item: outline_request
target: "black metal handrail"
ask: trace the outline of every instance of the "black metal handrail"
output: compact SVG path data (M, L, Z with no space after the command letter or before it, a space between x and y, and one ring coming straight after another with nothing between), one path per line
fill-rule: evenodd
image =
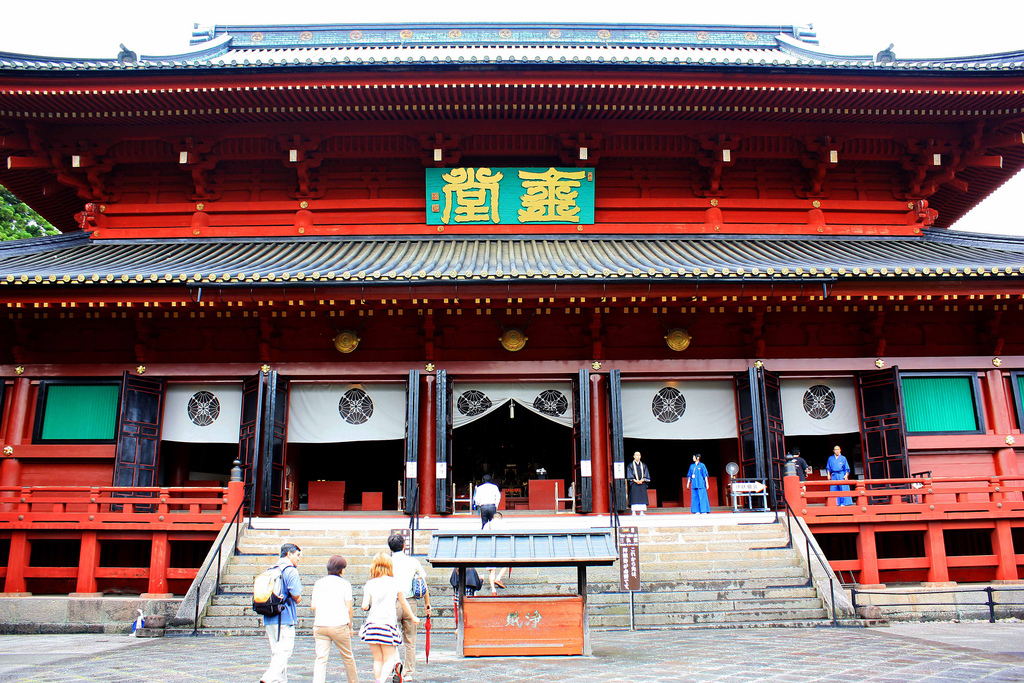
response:
M835 580L828 570L830 566L819 552L816 546L810 543L810 538L802 526L798 524L797 526L804 538L806 551L808 571L808 578L807 587L812 587L814 583L813 574L813 565L810 558L812 552L822 567L829 579L830 597L831 621L833 626L840 626L836 617L835 594ZM792 522L793 517L792 508L785 496L785 490L783 487L780 491L786 514L788 540L786 548L793 546ZM776 517L779 512L776 508Z
M987 596L986 602L982 603L989 608L989 623L996 623L995 609L997 605L1006 606L1019 606L1024 607L1024 600L1018 601L996 601L993 593L1002 592L1024 592L1024 588L1012 587L996 587L958 588L939 590L922 590L914 591L902 590L896 594L885 591L870 591L858 590L854 585L851 589L851 599L855 612L858 608L857 595L928 595L974 593L984 592ZM882 603L871 601L860 606L895 607L928 606L951 607L961 607L958 605L951 605L946 602L916 602L911 605L905 602Z
M609 483L610 518L609 521L610 527L614 530L616 546L618 549L618 536L620 524L620 520L618 512L618 507L614 481Z
M419 497L420 490L418 482L414 485L410 519L409 521L410 537L410 542L409 555L415 554L415 531L420 530Z
M198 623L200 607L200 598L202 591L202 586L212 566L208 563L196 585L195 606L193 636L198 636ZM246 502L244 498L227 525L235 524L235 530L233 543L232 556L238 553L238 547L239 530L242 522L242 513ZM221 557L223 545L227 537L226 532L217 544L215 559L213 563L217 568L217 576L214 588L214 595L219 594L220 590L221 566Z

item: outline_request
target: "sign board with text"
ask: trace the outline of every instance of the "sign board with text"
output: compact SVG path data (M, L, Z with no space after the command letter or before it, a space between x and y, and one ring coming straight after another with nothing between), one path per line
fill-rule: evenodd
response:
M639 538L638 527L619 527L619 563L620 591L640 591Z
M594 223L594 202L595 170L586 168L514 168L458 167L426 169L426 224L432 225L585 225Z

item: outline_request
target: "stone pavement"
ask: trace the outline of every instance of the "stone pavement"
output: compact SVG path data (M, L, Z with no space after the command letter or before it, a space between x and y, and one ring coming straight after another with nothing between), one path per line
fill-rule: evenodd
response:
M578 680L604 683L733 681L754 681L851 683L865 681L900 683L952 681L1024 682L1024 624L1016 622L978 623L907 624L877 629L844 628L715 630L701 629L594 633L594 656L585 658L457 659L453 652L453 635L434 637L430 664L422 664L417 681L440 683L483 681L490 683ZM270 657L264 637L183 637L144 639L106 635L0 636L0 682L126 682L130 681L255 683ZM298 641L289 672L292 682L311 679L312 639L306 636ZM368 648L356 643L356 656L362 681L372 681ZM327 680L345 680L334 652Z

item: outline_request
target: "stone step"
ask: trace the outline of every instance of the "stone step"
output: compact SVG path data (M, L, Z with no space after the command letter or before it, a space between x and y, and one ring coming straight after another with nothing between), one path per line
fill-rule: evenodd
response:
M693 612L643 613L637 610L634 614L634 623L640 627L667 627L689 625L717 625L784 626L794 626L821 622L828 618L826 610L820 607L785 607L776 609L755 607L750 609L721 612ZM203 619L202 629L220 633L236 629L249 629L254 635L263 633L262 617L254 614L245 616L208 616ZM627 628L629 624L628 607L625 612L615 613L589 612L589 622L591 628ZM449 615L432 616L432 630L452 630L455 626L454 618ZM309 617L300 617L298 625L299 633L311 634L313 619ZM362 619L356 618L356 630L363 624Z

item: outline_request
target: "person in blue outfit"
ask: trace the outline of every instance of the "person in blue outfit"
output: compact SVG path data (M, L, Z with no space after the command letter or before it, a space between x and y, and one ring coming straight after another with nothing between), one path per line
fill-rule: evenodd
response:
M288 661L294 649L295 631L297 620L297 605L300 601L303 588L297 567L301 557L301 550L296 544L286 543L281 546L278 566L282 568L281 579L288 598L284 603L280 615L264 616L265 629L270 644L272 656L269 667L260 678L261 683L286 683Z
M850 468L847 460L842 454L840 446L836 445L833 450L833 454L829 457L826 468L831 481L849 480ZM842 506L848 506L853 504L852 497L837 497L837 505ZM846 484L840 485L834 484L830 486L830 491L849 491L850 487Z
M692 489L691 498L691 512L694 514L706 514L710 512L708 493L708 483L709 475L705 466L701 462L701 455L698 453L693 456L693 463L689 468L687 482L687 488Z

